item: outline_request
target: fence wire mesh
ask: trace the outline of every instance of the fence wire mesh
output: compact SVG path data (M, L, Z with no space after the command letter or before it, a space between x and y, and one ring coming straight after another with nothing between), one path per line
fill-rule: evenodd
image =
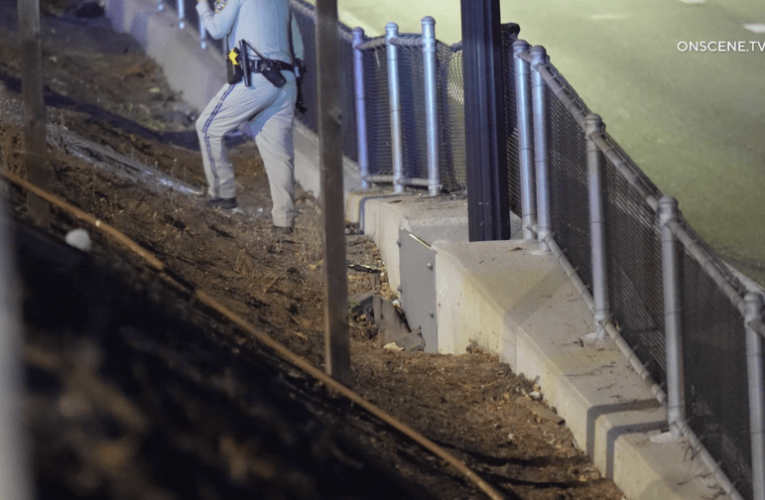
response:
M680 253L681 285L681 320L683 336L686 412L689 425L713 457L720 462L720 466L743 497L749 499L753 497L752 484L748 383L745 326L741 313L693 256L684 248ZM743 292L743 287L711 252L718 271L724 271L732 284ZM682 228L701 246L705 246L686 222L681 219Z
M742 315L721 292L717 286L693 257L686 252L681 252L680 264L682 276L682 322L687 420L690 426L713 457L721 462L721 467L745 499L753 497L752 487L747 365L745 331Z
M547 125L549 148L549 179L551 224L554 237L587 288L592 292L592 274L587 159L585 136L581 128L557 97L547 89L547 97L549 121Z
M450 47L438 41L436 48L436 82L438 126L439 170L444 189L452 192L464 189L466 175L464 171L464 117L461 80L461 57ZM420 34L399 34L399 38L408 43L397 45L403 139L404 176L410 178L427 178L427 146L423 56L421 48L413 42L420 38ZM389 99L387 56L385 45L363 50L365 95L370 175L392 175L391 129ZM457 58L459 64L453 63Z
M465 191L467 183L465 132L464 97L461 44L454 46L447 46L439 43L437 47L439 66L437 75L439 116L444 118L439 119L440 167L441 181L445 190L450 192Z
M318 69L316 65L316 33L315 29L316 19L314 7L302 0L290 0L292 7L293 13L300 29L305 49L304 61L307 70L302 83L303 100L308 110L304 115L296 111L297 119L314 131L318 133ZM353 62L352 34L350 29L342 23L338 23L341 77L341 125L343 148L344 155L354 161L358 161L358 152Z
M420 47L408 45L398 47L398 65L399 83L402 111L404 174L406 178L427 178L427 152L425 106L424 77L424 70L422 52ZM407 38L415 40L420 36L416 34L401 34L399 38Z
M388 74L386 49L384 45L363 51L365 105L367 124L367 141L369 164L369 171L371 175L391 175L392 169L391 130L388 85Z
M509 23L502 26L502 51L504 91L505 125L507 133L506 146L508 183L510 206L511 211L522 216L522 207L519 152L519 133L517 125L517 105L515 79L515 63L513 53L513 44L518 38L519 28L517 24Z
M666 381L666 369L661 228L657 216L642 197L608 159L605 164L604 189L604 203L606 226L606 244L609 297L613 322L654 379L660 382ZM649 182L651 193L658 199L662 194ZM641 174L637 167L630 166L636 173ZM615 146L611 138L607 137L608 142Z
M688 424L744 498L753 498L745 328L741 313L710 275L684 247L680 247L681 295L684 375ZM606 246L611 314L622 335L657 382L666 387L666 356L665 347L661 230L656 213L645 201L646 193L659 200L662 194L610 136L606 136L608 147L624 161L619 166L636 179L632 182L608 159L605 164L604 203L606 226ZM552 224L556 238L586 285L591 288L589 215L588 208L586 144L584 134L571 112L590 112L564 79L549 65L568 95L575 97L577 110L566 107L548 88L549 110L550 176ZM747 290L708 246L683 219L683 230L713 258L710 263L743 298ZM765 384L765 380L753 383Z

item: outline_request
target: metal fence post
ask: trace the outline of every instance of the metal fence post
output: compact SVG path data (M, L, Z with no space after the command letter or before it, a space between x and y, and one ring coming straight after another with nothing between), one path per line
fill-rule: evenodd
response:
M393 183L394 193L403 193L405 189L402 182L404 177L403 158L403 138L400 94L398 64L398 48L390 42L398 36L398 24L391 22L386 25L386 45L388 76L389 99L391 126L391 140L393 167Z
M765 500L765 388L763 384L765 380L765 373L763 369L763 340L759 333L752 328L749 323L761 320L763 312L763 299L759 294L749 293L746 297L746 310L745 321L747 325L746 330L748 378L752 460L753 500Z
M676 438L682 437L681 427L685 421L685 403L681 316L681 302L679 282L679 266L676 240L667 224L677 219L678 204L676 199L664 196L659 203L659 218L661 226L662 248L663 286L665 316L665 334L667 377L667 408L670 433Z
M428 187L430 196L436 196L440 194L441 186L439 164L438 124L436 75L436 52L435 19L430 16L422 18L422 44L424 68L427 143L428 157Z
M530 240L536 239L537 235L531 228L537 223L536 193L534 191L534 168L531 155L531 145L529 142L527 153L528 157L521 160L521 209L523 213L523 240ZM547 118L545 114L544 97L545 84L538 71L534 71L532 78L534 117L534 141L540 140L546 129ZM544 63L547 56L543 47L537 46L531 49L531 68ZM528 87L528 74L516 75L516 82L519 77L524 78L524 85ZM521 123L521 110L518 109L518 127ZM528 73L528 64L524 64L526 71ZM515 50L515 44L512 49Z
M605 326L609 318L607 266L605 243L605 217L603 203L603 187L602 182L604 157L597 145L591 138L592 135L602 134L604 130L604 125L600 116L595 114L589 114L585 120L585 127L587 154L591 235L593 296L595 308L594 315L596 339L602 339L606 337Z
M532 240L536 238L536 233L531 229L536 223L537 214L536 205L536 199L534 191L534 168L531 163L531 144L529 140L525 154L526 158L522 158L520 166L521 168L521 207L523 222L523 240ZM521 108L518 111L518 125L520 128L521 122ZM532 54L536 54L537 47L533 47ZM528 75L520 75L520 77L525 79ZM525 80L524 86L528 86L528 80ZM516 75L516 82L518 82L519 75ZM544 117L534 117L539 119L544 120ZM513 45L513 51L515 51L515 45Z
M523 40L518 40L513 43L513 52L515 71L515 80L517 107L517 118L519 149L519 161L522 189L523 235L524 239L533 239L534 235L530 228L532 223L527 217L529 211L528 206L527 186L528 176L532 170L533 153L532 146L532 120L531 115L532 111L529 63L522 59L519 55L529 50L529 44Z
M337 0L317 0L316 5L316 24L315 43L316 51L319 151L324 238L325 346L325 372L347 386L351 382L350 347L350 338L348 322L348 287L345 238L343 185L343 154L341 105L342 99L341 92L342 72L340 44L338 28Z
M200 16L199 21L199 22L200 45L202 49L206 49L207 47L206 36L206 30L203 24L202 19Z
M364 30L359 27L353 28L354 75L356 102L357 126L358 156L362 189L369 189L370 184L367 180L369 173L366 110L365 99L364 72L364 66L363 51L358 48L364 41Z
M532 59L532 88L534 112L534 149L536 173L537 212L537 237L539 241L539 253L552 253L546 241L551 233L548 149L547 126L548 122L547 111L547 86L540 72L536 70L537 66L547 63L547 54L545 48L541 46L534 46L530 52Z
M177 0L177 4L179 24L179 28L182 29L185 27L185 4L184 0Z

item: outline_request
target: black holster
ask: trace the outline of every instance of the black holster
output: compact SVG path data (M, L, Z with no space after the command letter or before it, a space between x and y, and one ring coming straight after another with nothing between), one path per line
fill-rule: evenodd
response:
M244 78L244 74L241 63L242 58L239 49L234 48L226 57L227 82L231 85L233 85L239 82ZM238 62L235 64L232 60L232 52L235 54L233 59Z
M257 59L257 71L261 73L266 79L276 87L279 88L283 87L287 81L286 77L282 74L281 70L277 68L273 59Z

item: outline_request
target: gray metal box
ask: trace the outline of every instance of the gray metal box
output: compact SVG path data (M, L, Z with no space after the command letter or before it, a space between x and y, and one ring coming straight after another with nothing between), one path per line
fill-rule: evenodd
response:
M403 228L399 228L401 290L401 303L411 330L415 331L419 326L425 343L425 352L438 353L437 316L436 274L435 250L425 242Z

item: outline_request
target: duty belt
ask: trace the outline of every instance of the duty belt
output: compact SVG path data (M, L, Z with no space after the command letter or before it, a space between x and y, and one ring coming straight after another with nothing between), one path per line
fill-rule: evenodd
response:
M277 60L271 60L274 68L281 71L286 70L290 71L294 71L294 65L283 61ZM262 59L250 59L250 63L249 67L252 73L261 73L261 65L263 61Z

